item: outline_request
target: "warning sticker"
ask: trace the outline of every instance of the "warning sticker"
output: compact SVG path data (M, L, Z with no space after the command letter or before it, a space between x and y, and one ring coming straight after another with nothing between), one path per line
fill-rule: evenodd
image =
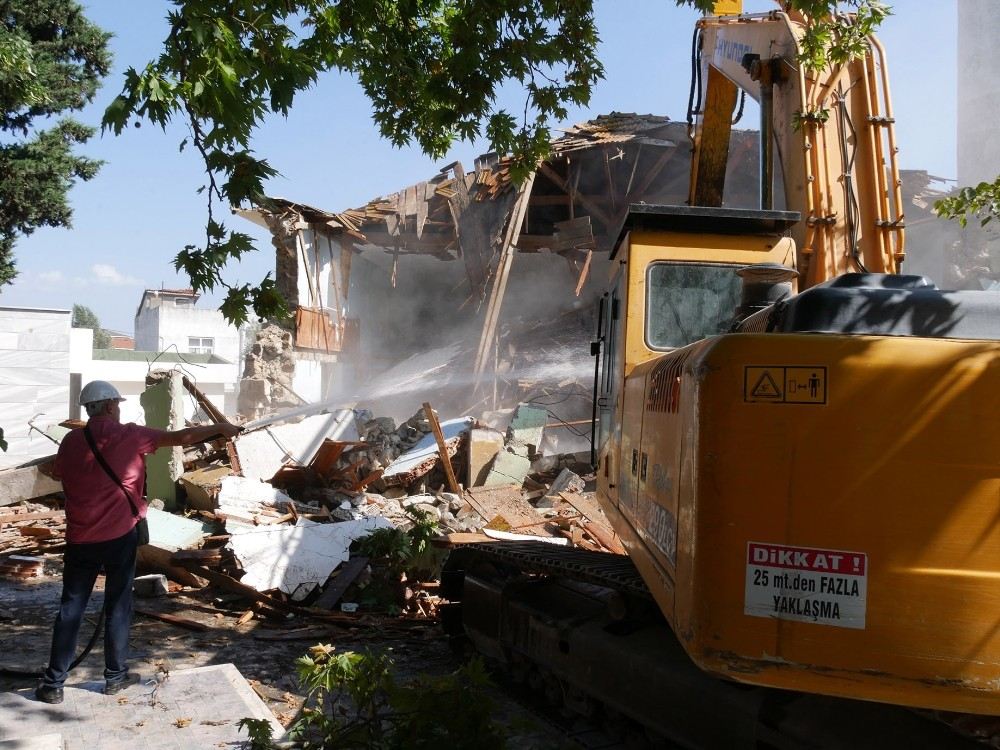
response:
M825 404L827 399L827 372L825 367L779 366L746 366L745 370L744 387L744 402L763 402L813 404Z
M808 622L857 629L865 629L868 559L863 553L748 542L746 572L744 613L751 616Z

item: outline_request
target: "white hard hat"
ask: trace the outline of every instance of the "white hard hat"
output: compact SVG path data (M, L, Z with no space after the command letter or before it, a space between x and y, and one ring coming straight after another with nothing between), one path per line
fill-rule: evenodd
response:
M88 383L81 391L79 401L80 405L109 400L124 401L119 392L111 383L99 380L95 380Z

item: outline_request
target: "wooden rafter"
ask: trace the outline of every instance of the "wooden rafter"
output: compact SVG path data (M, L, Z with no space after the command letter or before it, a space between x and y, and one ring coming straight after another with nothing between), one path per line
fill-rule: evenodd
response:
M502 242L500 256L487 309L474 367L474 376L478 379L484 368L488 353L491 352L502 302L516 245L527 210L535 176L533 172L521 186L518 196L514 203Z
M576 201L587 210L589 214L601 222L608 231L614 231L616 227L614 220L603 208L587 196L577 193L575 197ZM572 189L565 179L547 164L543 162L539 167L540 172L568 195L572 195Z

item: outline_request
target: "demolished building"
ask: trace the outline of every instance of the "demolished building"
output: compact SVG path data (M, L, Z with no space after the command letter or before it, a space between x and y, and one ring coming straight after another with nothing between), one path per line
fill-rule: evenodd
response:
M454 403L454 413L487 412L538 399L553 404L556 419L571 423L588 420L593 372L586 345L593 335L596 303L606 284L609 256L630 203L683 204L688 200L691 151L687 125L662 116L615 113L573 126L552 142L551 154L519 185L512 179L510 160L486 154L467 172L460 163L449 164L427 180L347 210L329 211L278 197L240 214L270 230L276 251L276 284L295 314L294 321L261 337L260 355L246 364L239 412L250 416L301 402L363 402L377 393L383 413L404 418L427 396L439 403ZM726 207L758 207L758 132L732 130L724 197ZM925 173L908 172L904 186L914 218L927 216ZM916 265L937 267L937 260Z
M278 198L240 214L270 230L276 251L276 283L296 316L281 335L272 330L262 335L260 351L247 362L239 411L248 416L301 401L364 401L384 385L379 411L402 418L425 398L454 405L455 413L487 412L534 400L550 404L581 451L590 428L569 430L588 420L592 364L586 347L594 329L594 311L607 277L608 258L630 203L682 203L686 200L690 162L687 125L657 115L614 114L572 127L553 142L551 155L519 185L512 179L510 159L482 156L469 173L456 161L427 180L356 208L333 212ZM732 206L756 206L757 133L735 130L726 200Z

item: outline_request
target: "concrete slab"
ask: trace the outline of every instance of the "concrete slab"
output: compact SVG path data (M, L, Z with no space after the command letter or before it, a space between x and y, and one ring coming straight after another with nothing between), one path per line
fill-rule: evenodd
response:
M212 511L217 507L221 481L232 473L230 466L208 466L184 473L178 480L185 490L187 507L198 510Z
M0 473L0 506L4 506L62 491L62 483L38 471L38 465L52 460L55 456L47 456L27 463L20 467L5 469Z
M385 469L381 478L389 487L411 482L429 472L440 460L438 445L433 433L427 433L409 450L400 456ZM472 417L462 417L445 421L440 424L449 456L455 455L462 437L471 427L474 422Z
M470 430L468 470L468 486L480 486L485 483L494 459L503 447L504 437L502 433L496 430L484 428Z
M164 430L178 430L184 428L185 400L187 393L183 386L183 374L178 371L154 371L154 375L160 378L156 383L148 386L139 399L144 412L144 419L146 426ZM158 498L164 502L164 508L169 511L176 510L177 503L176 482L183 473L184 453L180 446L162 448L146 457L146 492L149 499Z
M134 750L138 748L162 750L187 750L191 748L239 747L248 737L236 727L241 718L267 719L273 725L276 738L283 737L284 730L232 663L172 672L161 684L151 681L130 686L115 696L102 695L103 681L68 684L63 704L49 705L34 700L32 688L0 694L0 748L8 749L4 742L38 740L53 735L62 737L64 745L52 745L67 750ZM34 750L49 750L47 745L14 745L10 747Z
M525 478L530 471L531 462L526 455L518 455L504 450L497 453L489 473L483 485L487 487L492 487L510 484L522 484Z
M516 409L507 431L507 450L512 453L530 458L536 453L541 443L543 433L548 417L548 410L522 402Z
M175 552L179 550L200 547L203 536L212 533L212 526L201 521L187 518L151 507L146 510L150 537L150 545L171 552Z

